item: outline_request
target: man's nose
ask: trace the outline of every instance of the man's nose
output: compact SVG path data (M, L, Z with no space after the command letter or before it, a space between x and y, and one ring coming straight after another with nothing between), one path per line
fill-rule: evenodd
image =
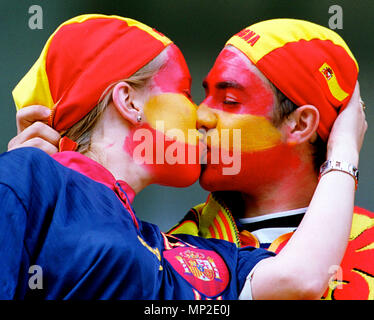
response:
M204 129L204 128L208 130L216 127L217 125L217 116L215 112L210 108L206 105L202 103L198 108L197 113L197 129Z

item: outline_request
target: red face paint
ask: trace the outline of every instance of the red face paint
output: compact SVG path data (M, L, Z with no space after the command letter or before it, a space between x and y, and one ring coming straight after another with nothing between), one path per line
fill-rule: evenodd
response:
M134 160L138 162L152 174L151 183L176 187L186 187L196 182L199 177L201 169L199 162L198 144L193 145L167 138L166 135L146 123L141 126L132 129L124 144L124 150L132 156Z
M206 98L203 104L215 109L238 114L249 114L269 117L274 103L274 94L269 84L264 79L260 73L244 54L234 48L224 48L218 57L213 67L206 78L203 84L206 90Z
M167 63L160 69L158 73L154 76L152 84L152 91L155 93L177 93L185 95L187 98L191 99L191 76L187 65L183 55L176 45L173 44L168 46L167 53Z
M296 168L300 165L300 159L293 149L286 145L282 144L267 150L250 153L242 152L240 160L241 164L240 172L235 175L222 175L223 168L232 166L225 165L221 163L215 164L208 164L203 167L203 171L200 179L200 183L203 188L209 191L239 191L248 194L253 194L264 190L263 186L267 187L273 185L278 180L286 177ZM210 155L214 153L214 149L208 150L208 163Z
M204 86L206 90L206 97L198 110L198 127L218 131L220 138L224 129L232 130L239 129L241 134L240 143L231 143L229 148L222 146L222 142L211 144L208 153L208 164L204 167L200 182L202 186L209 191L228 190L240 191L250 194L260 186L274 183L289 173L285 168L292 170L300 161L297 155L290 146L282 142L282 135L278 128L274 127L270 120L275 100L274 94L269 83L251 62L238 49L226 47L220 54L204 82ZM234 158L233 161L240 161L240 171L234 175L223 175L223 168L232 166L222 163L222 151L226 151L233 155L232 146L240 146L241 152L239 160ZM218 153L220 162L216 164L211 162L213 153Z

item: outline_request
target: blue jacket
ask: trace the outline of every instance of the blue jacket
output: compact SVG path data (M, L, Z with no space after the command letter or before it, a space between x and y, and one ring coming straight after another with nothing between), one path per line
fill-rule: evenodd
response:
M170 236L162 233L157 226L137 219L122 183L114 179L107 170L92 160L74 152L65 153L65 158L71 159L70 163L84 163L86 171L82 174L61 164L42 151L32 148L23 148L0 155L0 299L25 299L29 298L56 299L237 299L249 272L262 259L273 255L266 250L249 248L239 249L233 244L222 240L209 240L187 235ZM111 176L104 181L95 178L95 173Z

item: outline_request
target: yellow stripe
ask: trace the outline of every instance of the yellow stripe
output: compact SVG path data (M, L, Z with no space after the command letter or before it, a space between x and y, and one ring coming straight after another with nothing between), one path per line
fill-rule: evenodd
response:
M334 72L331 74L331 78L327 77L324 73L323 71L327 68L331 69L333 72L333 69L326 63L325 63L320 67L319 71L321 72L325 79L329 88L331 93L337 100L342 101L346 98L347 98L349 94L344 91L340 86L338 82Z
M356 250L356 252L360 252L369 250L373 250L374 248L374 242L372 243L367 245L361 248Z
M247 43L248 42L237 35L235 35L227 41L226 45L233 45L247 55L250 60L256 64L259 60L272 51L281 47L290 42L296 42L302 40L309 41L313 39L330 40L336 45L340 46L346 51L356 64L358 70L358 64L344 40L336 33L326 28L307 21L290 19L274 19L257 23L245 29L253 32L252 39L258 35L259 39L254 45Z
M219 239L219 234L217 229L215 225L214 224L213 222L211 225L211 226L213 229L215 234L211 236L214 238Z
M179 225L173 229L172 228L171 234L188 234L196 236L198 236L198 228L195 222L191 221L184 221Z
M233 149L243 152L250 152L266 150L273 147L281 142L281 133L266 117L247 114L237 114L215 109L214 110L203 104L199 105L199 116L203 115L203 117L209 116L213 111L220 115L220 121L215 129L210 130L211 144L212 147L219 148L222 143L221 137L225 135ZM241 134L235 140L234 138L234 128ZM213 137L217 132L219 139Z
M17 110L30 105L43 105L53 110L54 102L50 90L48 77L46 71L46 59L47 53L52 39L52 35L47 42L39 58L25 76L21 80L17 85L12 92L13 98L16 105Z
M353 240L355 239L365 231L373 227L374 227L374 218L370 218L368 215L354 213L353 218L351 231L350 235L349 240Z
M216 219L221 228L221 229L223 236L223 240L224 240L228 241L228 237L226 228L220 216L217 213Z
M150 126L158 131L160 131L170 138L174 140L192 145L197 145L199 141L198 131L196 129L196 123L197 119L196 106L187 98L184 95L176 93L163 93L154 96L147 101L143 108L145 117Z

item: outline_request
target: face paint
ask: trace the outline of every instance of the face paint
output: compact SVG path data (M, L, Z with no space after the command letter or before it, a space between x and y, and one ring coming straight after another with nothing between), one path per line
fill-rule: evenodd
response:
M148 101L143 105L144 119L142 125L132 129L124 144L124 149L139 163L151 173L152 183L178 187L185 187L194 183L198 179L201 169L199 159L199 137L196 128L196 105L192 103L190 95L191 87L191 77L186 63L182 54L176 45L170 45L167 50L167 61L153 78L151 84Z
M177 93L185 95L187 98L191 99L190 91L191 85L191 78L189 70L185 60L181 52L176 45L172 44L173 45L169 45L167 52L167 63L160 69L158 73L154 76L152 85L154 93L162 93L160 92L169 93Z
M125 150L133 156L134 160L143 165L150 172L154 178L152 182L164 185L180 187L185 187L195 182L198 178L200 174L199 153L199 137L196 128L196 107L183 95L171 93L165 93L151 97L144 107L145 122L141 127L133 128L125 143Z
M230 148L237 148L244 152L252 152L264 150L271 148L281 143L281 134L279 130L273 126L271 122L266 117L246 114L235 114L220 110L211 109L204 104L201 104L198 109L199 121L204 122L204 117L212 117L211 113L215 114L212 116L219 118L219 120L213 130L217 130L220 137L222 130L227 130L229 134ZM235 129L240 130L241 134L240 140L235 140L233 137L233 130ZM222 143L219 139L210 143L210 147L222 147ZM229 146L223 146L227 148Z
M242 152L240 160L241 164L240 173L233 175L223 175L222 172L225 167L222 163L206 165L203 169L202 175L200 177L200 183L203 188L209 191L219 191L226 190L239 191L248 194L256 194L275 184L277 180L285 178L296 168L300 166L301 160L295 152L296 151L283 143L267 150L259 151L252 153L248 153ZM213 154L216 150L210 149L207 154Z
M270 184L283 177L288 172L283 168L297 166L300 160L290 146L282 143L282 132L271 123L271 116L275 100L273 92L269 83L242 53L238 49L228 47L223 50L217 59L215 64L205 80L206 98L198 110L198 127L210 129L209 133L216 131L219 139L212 143L208 143L208 163L204 168L200 181L201 185L209 191L228 190L235 190L251 194L262 185ZM226 165L221 161L217 163L213 161L213 155L220 154L220 161L225 150L233 153L236 149L240 149L240 171L234 175L223 175L223 169ZM228 130L231 142L229 146L222 144L222 135L224 130ZM236 129L240 130L240 140L234 140L232 132Z
M139 163L151 173L152 183L180 187L185 187L195 182L200 174L199 150L198 133L196 129L196 107L190 99L190 92L191 78L183 56L177 47L172 45L167 51L168 59L166 63L152 79L151 88L148 101L143 106L144 117L142 125L132 129L124 144L124 149Z
M145 168L151 175L151 183L169 186L180 187L186 187L196 182L199 177L201 169L198 158L199 157L198 144L193 145L185 143L176 139L172 140L156 128L152 128L149 124L146 123L141 126L136 128L132 128L124 143L124 150L133 157L133 159Z
M182 134L182 137L176 137L186 143L189 133L196 133L196 106L192 103L184 96L180 94L170 93L165 93L163 94L157 95L150 98L144 107L144 113L146 120L150 126L156 129L157 123L162 122L166 135L173 133L174 129L180 130ZM196 145L197 141L189 141L195 145Z
M269 83L250 61L240 51L235 48L228 47L223 50L218 57L211 71L210 71L203 84L206 90L206 98L203 102L211 108L235 114L248 114L253 115L266 116L269 120L274 103L274 94Z

